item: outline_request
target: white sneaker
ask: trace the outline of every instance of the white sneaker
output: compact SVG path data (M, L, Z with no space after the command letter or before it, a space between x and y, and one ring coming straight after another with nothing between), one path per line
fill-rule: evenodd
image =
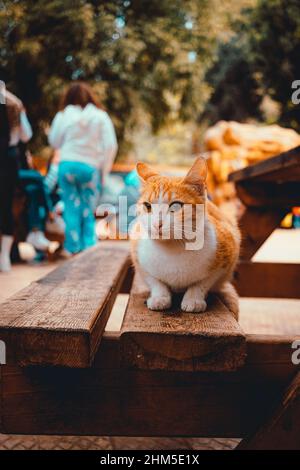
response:
M1 242L0 263L0 271L5 272L9 272L11 269L10 253L13 241L13 236L3 235L1 238Z
M47 251L50 245L50 241L47 239L42 231L33 231L28 234L28 235L26 239L27 243L30 243L36 250L43 251Z
M11 263L9 255L6 253L1 253L0 258L0 271L5 272L9 272L11 269Z
M18 247L20 257L22 261L30 262L34 260L36 256L36 251L33 246L32 244L25 242L19 242Z

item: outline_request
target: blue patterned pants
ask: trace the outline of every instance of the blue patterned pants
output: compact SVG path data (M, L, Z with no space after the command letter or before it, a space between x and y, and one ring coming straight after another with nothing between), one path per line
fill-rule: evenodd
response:
M62 161L59 166L59 184L62 194L62 199L64 203L64 218L66 226L66 230L64 248L71 253L76 253L96 244L95 218L94 213L99 195L100 184L99 179L99 171L95 168L82 162L76 162Z

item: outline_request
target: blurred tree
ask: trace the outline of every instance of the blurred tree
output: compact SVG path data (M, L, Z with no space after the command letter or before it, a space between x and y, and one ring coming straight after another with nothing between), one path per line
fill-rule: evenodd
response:
M205 115L211 122L221 119L231 119L244 120L250 117L261 119L260 105L264 96L268 96L275 102L279 104L279 115L277 119L281 125L291 127L300 131L300 105L293 104L291 98L293 90L292 85L293 81L300 78L300 0L257 0L252 7L245 9L244 13L232 27L235 33L228 41L219 45L219 52L212 68L207 72L206 79L212 90L211 96L206 105L204 114L200 114L202 119Z
M121 152L127 152L131 130L146 113L150 116L154 131L160 128L167 120L170 112L168 93L175 95L179 103L179 118L188 119L201 111L206 96L201 85L214 43L214 33L209 27L210 9L208 0L117 0L113 1L95 0L8 0L0 3L0 71L8 86L22 98L26 106L35 131L35 138L32 145L35 151L47 142L43 130L57 111L57 102L63 86L71 80L82 79L90 82L114 120L121 143Z
M247 49L242 45L242 41L237 41L236 37L230 41L219 45L216 62L207 73L205 78L213 90L211 96L206 104L204 112L199 117L199 121L205 120L212 124L220 120L230 120L243 121L250 117L258 119L262 118L260 107L262 99L261 93L254 73L249 63L248 58Z
M292 93L292 82L300 78L300 0L258 0L257 7L247 12L244 30L248 43L250 64L257 77L261 89L280 105L280 112L279 121L282 125L292 127L300 131L300 106L292 103L291 97Z

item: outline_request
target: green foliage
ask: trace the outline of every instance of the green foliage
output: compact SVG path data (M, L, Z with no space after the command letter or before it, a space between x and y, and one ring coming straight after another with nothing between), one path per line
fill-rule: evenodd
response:
M300 78L300 0L258 0L254 6L245 10L243 15L233 27L235 34L229 42L220 45L219 52L214 65L208 73L206 79L212 88L212 95L206 106L204 116L213 121L220 119L232 119L243 120L250 117L261 118L259 104L265 94L279 104L279 115L278 120L281 125L290 127L300 130L300 106L292 103L291 99L292 91L292 82Z
M76 79L86 80L91 83L115 122L123 154L129 147L131 130L146 113L150 116L153 130L158 130L167 120L171 110L167 94L175 94L179 101L179 118L188 119L202 110L204 98L201 84L214 43L213 32L207 27L209 19L209 0L117 0L113 1L93 0L17 0L0 3L0 69L8 87L22 98L26 106L35 131L34 149L39 149L46 141L43 130L53 117L57 109L58 98L63 86Z
M211 96L207 103L201 118L207 120L211 125L220 120L230 120L243 121L250 117L260 119L261 115L260 106L262 98L255 75L249 63L246 48L241 42L236 41L236 37L229 42L221 44L218 49L217 60L206 76L206 81L210 84L212 91Z
M300 107L293 104L291 100L292 90L291 86L293 81L300 78L300 4L299 0L259 0L256 8L249 12L245 30L248 40L250 56L249 57L250 63L257 76L258 81L261 87L271 98L280 103L281 107L280 118L280 123L294 128L300 131Z

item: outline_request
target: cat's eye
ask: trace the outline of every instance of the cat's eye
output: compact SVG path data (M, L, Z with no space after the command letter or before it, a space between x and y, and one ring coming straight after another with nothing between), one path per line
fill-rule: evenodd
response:
M169 206L169 211L172 212L176 212L180 210L183 206L183 202L179 201L176 201L172 202Z
M144 208L147 212L151 212L151 210L152 208L150 203L148 202L143 202L143 206Z

